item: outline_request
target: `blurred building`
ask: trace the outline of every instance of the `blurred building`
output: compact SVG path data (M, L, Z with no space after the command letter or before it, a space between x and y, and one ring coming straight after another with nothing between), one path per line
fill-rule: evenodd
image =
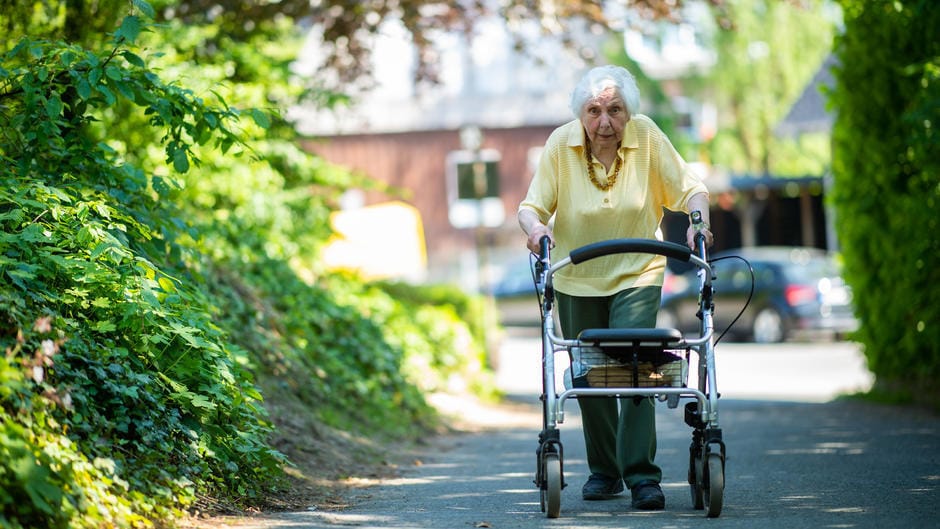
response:
M421 213L427 250L426 279L456 281L474 289L485 278L478 275L480 242L487 247L489 267L499 268L506 259L526 253L521 233L515 221L515 212L526 191L539 149L553 128L573 118L567 104L571 89L598 53L602 37L586 31L581 49L568 49L556 41L539 39L535 31L526 54L518 53L502 19L483 20L473 38L455 34L441 34L438 40L442 84L432 87L414 85L415 57L404 30L388 23L375 43L373 56L376 88L358 97L351 106L328 111L306 108L295 109L290 116L306 139L303 146L330 161L358 170L403 192L400 196L371 191L365 193L365 206L395 199L412 205ZM472 127L481 132L479 154L495 154L502 223L480 230L452 221L454 161L476 156L461 142L461 131ZM309 49L307 69L316 70L316 47Z
M515 210L525 194L541 147L552 129L574 118L567 105L573 85L593 62L603 62L601 50L606 37L584 28L578 49L565 48L559 41L542 38L534 26L526 55L518 52L501 18L482 21L476 35L442 34L438 40L442 84L434 87L415 86L412 78L415 66L414 53L402 28L387 23L373 47L376 88L358 95L351 106L328 111L306 108L294 109L291 116L300 132L308 137L303 146L330 161L350 167L403 192L399 196L366 191L363 205L399 200L411 205L420 213L427 250L425 280L457 282L471 289L486 283L506 263L526 254L523 237L515 219ZM751 239L758 243L822 245L813 227L801 228L801 223L820 224L813 216L822 203L814 182L797 179L792 181L714 174L704 165L699 167L718 207L713 213L713 227L721 232L722 246ZM714 106L685 97L676 79L691 69L706 70L714 64L715 55L705 48L697 27L689 24L633 24L625 14L622 19L625 49L646 75L660 83L680 118L678 131L696 142L709 139L717 126ZM461 142L461 131L474 127L481 132L480 152L494 153L498 174L498 200L504 213L499 225L478 229L452 223L454 160L476 155ZM669 240L684 240L684 216L667 218L665 229ZM720 207L722 202L735 198L736 192L748 195L751 215ZM311 46L299 68L314 72L317 64L316 47ZM483 246L487 253L482 274L479 249ZM706 11L690 17L708 16Z

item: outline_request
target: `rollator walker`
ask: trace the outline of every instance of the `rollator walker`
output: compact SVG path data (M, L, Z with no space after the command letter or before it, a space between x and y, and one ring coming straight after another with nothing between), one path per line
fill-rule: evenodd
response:
M543 405L543 428L539 435L535 483L539 489L541 510L550 518L557 518L561 511L561 491L566 485L564 475L564 452L558 427L564 420L564 405L570 398L588 398L653 397L675 409L685 399L684 420L693 430L689 453L688 479L693 508L705 511L708 518L719 517L722 508L725 477L725 447L719 422L714 347L712 269L706 258L704 236L696 234L697 253L676 243L642 239L614 239L587 245L576 249L557 263L550 263L549 237L542 237L534 278L541 308L543 391L540 397ZM640 253L661 255L697 266L700 285L699 307L700 333L694 337L684 337L679 330L666 328L637 328L585 329L575 338L565 338L555 334L553 276L559 270L600 257L623 253ZM570 368L566 370L563 391L557 388L555 354L563 351L567 353ZM697 387L688 387L690 360L694 356L697 369Z

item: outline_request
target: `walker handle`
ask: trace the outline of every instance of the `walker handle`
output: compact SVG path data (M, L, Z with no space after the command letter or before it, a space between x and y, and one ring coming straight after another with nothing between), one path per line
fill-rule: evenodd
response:
M539 241L540 247L539 258L542 262L549 258L549 254L551 241L550 237L547 235L543 235Z
M690 215L692 227L696 229L696 232L693 238L697 254L702 260L706 260L706 237L699 228L705 224L701 212L695 209Z
M689 247L670 242L647 239L634 239L625 238L606 240L580 247L570 252L569 256L573 265L592 259L608 255L623 253L643 253L661 255L676 259L682 262L689 262L691 254Z
M545 235L540 238L539 245L540 249L538 259L534 262L535 270L534 278L535 280L536 289L540 291L544 281L546 280L545 273L550 265L549 257L550 259L551 238L547 235Z
M702 260L706 260L706 251L707 253L706 244L706 239L705 235L699 232L694 235L694 241L696 246L697 254Z

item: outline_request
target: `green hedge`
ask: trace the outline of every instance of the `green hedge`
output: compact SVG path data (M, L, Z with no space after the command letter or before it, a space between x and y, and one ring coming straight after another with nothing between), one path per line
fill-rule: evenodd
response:
M837 230L845 262L845 276L854 289L856 309L863 325L855 336L864 346L868 362L880 385L937 395L936 383L940 376L940 278L940 66L940 5L932 0L906 0L891 2L840 0L844 10L845 30L835 43L840 65L836 71L837 86L831 97L838 114L834 130L834 203L837 213Z

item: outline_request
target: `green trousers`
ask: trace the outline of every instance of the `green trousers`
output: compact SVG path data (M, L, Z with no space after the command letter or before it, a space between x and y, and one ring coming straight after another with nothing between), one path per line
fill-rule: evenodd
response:
M579 398L588 465L591 472L611 477L621 476L629 488L645 480L661 481L662 471L654 462L657 446L654 403L652 397L643 399L598 397L594 398ZM564 337L576 337L581 330L591 328L654 328L661 297L661 287L639 287L625 290L608 297L575 297L556 292L558 316Z

